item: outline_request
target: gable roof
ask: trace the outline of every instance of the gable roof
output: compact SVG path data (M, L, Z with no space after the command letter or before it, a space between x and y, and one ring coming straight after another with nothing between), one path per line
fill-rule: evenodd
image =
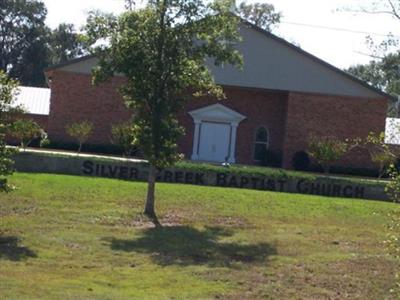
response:
M285 46L290 48L307 57L313 60L317 63L320 64L337 73L341 76L343 76L353 81L357 84L359 84L385 97L390 98L397 100L397 98L387 93L356 77L349 73L344 71L310 53L278 36L271 33L241 18L241 22L252 28L254 30L263 34L267 37L271 38Z
M217 83L223 85L256 88L285 91L303 92L338 95L375 98L379 97L392 98L392 96L349 74L277 36L258 27L242 19L239 29L244 41L237 43L238 50L242 53L244 60L243 71L228 65L217 68L210 59L207 64L214 76ZM90 73L97 60L95 56L89 55L50 67L46 71L58 69L69 72Z

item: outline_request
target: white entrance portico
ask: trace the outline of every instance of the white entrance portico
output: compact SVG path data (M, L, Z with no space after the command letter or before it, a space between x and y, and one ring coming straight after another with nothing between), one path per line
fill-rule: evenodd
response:
M194 160L210 161L215 162L224 162L235 163L235 153L237 128L240 122L246 118L246 117L235 111L221 104L214 104L189 112L193 119L195 124L193 143L193 147L191 159Z

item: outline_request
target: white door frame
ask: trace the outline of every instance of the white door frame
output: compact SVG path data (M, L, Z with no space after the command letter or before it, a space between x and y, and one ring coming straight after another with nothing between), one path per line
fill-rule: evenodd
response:
M193 146L191 160L199 160L199 153L200 133L202 122L210 122L225 123L230 125L230 139L229 150L228 163L236 163L235 153L236 147L236 142L237 128L240 122L246 118L245 116L223 105L218 103L198 109L189 112L193 119L195 124L193 140Z

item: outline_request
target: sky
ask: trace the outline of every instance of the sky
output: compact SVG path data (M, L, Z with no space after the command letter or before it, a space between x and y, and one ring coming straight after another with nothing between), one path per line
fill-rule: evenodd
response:
M265 2L273 4L276 10L283 14L282 23L273 32L289 41L297 44L303 49L337 67L346 68L352 65L368 63L371 59L368 55L370 51L366 45L366 37L368 32L377 41L382 40L383 36L389 33L400 37L400 21L392 18L388 15L366 14L350 12L344 8L357 8L371 0L269 0L249 0L246 2ZM79 27L83 25L86 19L86 13L91 10L96 9L117 14L124 10L124 0L118 0L43 0L48 8L48 17L47 22L50 27L55 27L62 22L74 23ZM363 32L357 33L340 30L331 30L314 27L315 26L328 27ZM306 24L311 26L299 25Z

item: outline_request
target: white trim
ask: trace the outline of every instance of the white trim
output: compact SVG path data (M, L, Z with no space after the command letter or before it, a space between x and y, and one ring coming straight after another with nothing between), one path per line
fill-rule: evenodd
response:
M218 103L195 110L189 112L195 122L198 121L224 122L238 125L238 124L247 117L221 104Z
M225 123L231 126L230 135L229 153L227 161L230 163L235 163L236 161L235 157L237 128L240 122L247 118L243 115L221 104L218 103L211 105L198 109L189 112L193 119L195 124L193 140L193 145L191 159L194 160L199 160L199 150L201 126L203 122L210 122Z

